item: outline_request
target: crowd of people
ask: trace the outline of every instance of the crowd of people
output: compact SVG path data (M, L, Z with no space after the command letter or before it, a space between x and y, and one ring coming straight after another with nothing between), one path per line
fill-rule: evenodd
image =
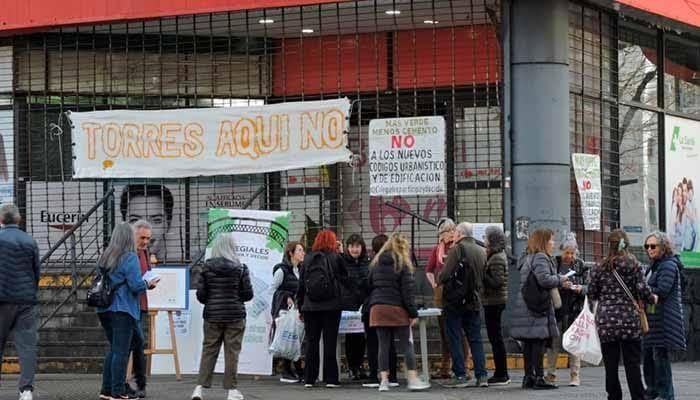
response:
M471 224L444 219L438 225L438 241L426 266L426 277L433 290L436 305L443 311L439 319L443 358L436 375L445 387L460 388L470 385L469 362L473 365L474 386L510 385L502 316L508 302L508 270L519 273L520 281L510 312L510 336L521 344L524 362L523 389L556 389L561 337L585 306L586 295L594 309L605 369L605 385L609 400L623 399L617 367L622 359L632 400L674 399L670 353L686 348L680 292L685 284L683 266L667 233L654 232L647 236L643 246L652 265L645 269L629 251L630 242L624 230L610 231L607 241L608 254L598 265L581 261L575 236L569 233L560 243L555 255L554 231L544 228L531 231L525 252L511 269L506 250L507 239L502 229L493 225L484 232L483 247L474 236ZM272 315L277 318L284 310L297 309L305 331L304 360L282 360L281 382L314 388L322 371L323 387L338 388L341 382L335 353L342 310L360 311L364 332L346 335L345 347L350 379L384 393L399 385L397 354L404 358L406 386L410 390L428 390L431 384L418 375L411 331L418 318L414 262L408 241L400 232L373 238L370 253L361 235L350 235L343 244L332 230L321 230L308 251L301 242L288 242L282 262L271 269L273 288ZM101 275L110 282L110 303L96 310L110 346L104 361L100 400L146 398L143 324L148 308L145 292L159 285L158 278L149 274L152 227L145 221L117 224L98 263ZM197 384L190 398L202 400L204 389L211 387L215 364L223 343L225 363L223 382L229 400L245 398L237 388L237 367L245 330L246 303L254 297L248 268L238 259L235 233L218 234L209 257L202 268L196 298L204 305L202 354ZM10 256L0 260L0 300L0 350L13 330L21 368L19 383L20 400L31 400L36 359L36 310L39 273L39 250L30 236L18 228L19 210L13 205L0 206L0 251ZM481 333L482 315L492 350L495 369L489 378ZM569 386L581 385L580 359L569 355ZM136 388L127 383L126 368L131 353ZM321 340L324 358L320 361Z

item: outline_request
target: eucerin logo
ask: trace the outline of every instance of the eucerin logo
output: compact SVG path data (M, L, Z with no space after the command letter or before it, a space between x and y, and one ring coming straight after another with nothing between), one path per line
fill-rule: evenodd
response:
M42 210L40 214L40 222L43 224L48 224L49 227L62 230L66 230L71 228L82 216L82 214L76 212L72 213L68 212L53 212L46 210Z
M694 150L695 142L695 138L690 136L681 136L681 128L678 126L674 126L673 134L671 138L670 151L675 152L679 147L686 150Z

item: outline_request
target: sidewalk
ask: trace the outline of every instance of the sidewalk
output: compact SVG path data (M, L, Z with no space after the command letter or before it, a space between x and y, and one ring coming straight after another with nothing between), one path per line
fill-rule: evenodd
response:
M462 400L467 399L490 400L523 400L535 398L543 399L589 400L606 399L604 384L604 369L600 367L582 369L582 386L575 388L564 386L557 390L545 391L525 391L520 389L521 371L512 371L511 376L513 382L508 386L484 388L449 389L443 388L434 380L431 391L419 393L411 393L402 388L397 388L388 393L379 393L374 389L364 389L358 384L345 384L341 389L328 389L322 388L306 389L299 385L284 385L270 377L255 379L245 376L240 377L239 387L246 399L285 400L359 400L390 399L413 400ZM84 400L97 399L101 379L99 375L52 374L38 376L34 398L38 400ZM172 376L154 376L148 385L148 399L159 400L189 399L196 380L196 376L186 376L179 382ZM676 400L695 400L700 398L700 363L678 363L673 365ZM4 375L0 389L0 400L18 400L16 392L17 375ZM214 388L204 393L205 399L225 399L225 392L220 388L221 376L215 378ZM620 379L626 392L626 386L623 368L620 368ZM568 370L560 370L558 374L562 377L568 376ZM629 399L627 392L624 398Z

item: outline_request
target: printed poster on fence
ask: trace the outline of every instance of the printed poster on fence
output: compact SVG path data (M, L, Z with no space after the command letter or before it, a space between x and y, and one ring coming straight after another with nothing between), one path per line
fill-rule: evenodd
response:
M700 122L666 115L665 124L665 185L664 190L666 209L666 229L670 235L675 249L681 254L681 259L687 268L700 268L700 223L698 219L698 208L695 201L694 192L694 187L700 183Z
M445 121L442 116L395 118L371 120L369 126L369 156L370 196L425 195L441 195L446 193L445 130Z
M580 198L581 209L585 230L597 231L601 229L601 205L602 197L601 183L600 160L599 156L595 155L579 153L573 153L572 158L573 166Z
M347 149L350 105L348 98L331 100L295 102L249 107L156 110L114 110L70 113L74 159L73 178L170 178L258 173L312 167L350 161L352 153Z
M274 292L271 288L273 266L281 262L288 237L289 212L282 212L247 210L215 209L209 209L208 230L207 259L214 240L218 234L225 232L233 232L237 243L237 254L241 262L248 266L255 297L246 304L247 319L245 333L239 358L238 372L243 374L272 375L272 357L268 351L270 332L272 322L271 311L272 296ZM217 362L217 371L224 371L224 356L222 351Z

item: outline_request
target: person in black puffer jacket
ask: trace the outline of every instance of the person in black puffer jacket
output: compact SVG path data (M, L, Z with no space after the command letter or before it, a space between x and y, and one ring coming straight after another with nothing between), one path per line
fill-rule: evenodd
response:
M273 268L273 281L271 287L274 290L272 308L271 310L273 319L278 318L282 310L286 310L295 305L294 298L298 289L299 281L299 269L305 257L305 249L302 243L297 241L292 241L285 246L284 260ZM284 358L282 375L280 379L281 383L297 383L303 376L303 371L302 364L300 359L294 363L294 370L292 367L292 361Z
M399 341L399 349L404 353L406 368L407 386L409 390L421 390L429 388L430 384L422 381L417 375L415 354L409 340L412 326L416 323L418 316L418 311L414 301L415 293L414 267L411 261L408 241L400 233L394 233L389 239L372 262L368 279L368 283L371 291L370 298L370 325L376 328L379 341L379 352L378 356L381 379L379 387L380 392L388 391L390 387L389 376L389 349L394 337Z
M367 253L366 245L362 237L357 234L352 234L346 241L346 246L345 251L342 255L347 267L348 273L348 284L343 293L343 310L357 311L363 303L368 294L367 283L369 260ZM363 364L366 342L365 333L353 333L345 335L345 349L349 373L351 380L362 380L367 379L367 375L362 368Z
M202 400L202 388L210 388L216 361L223 341L226 358L223 386L227 390L229 399L242 399L243 397L236 387L237 383L236 377L239 355L245 330L246 316L245 302L252 300L254 295L248 268L240 262L235 254L236 242L232 233L222 233L217 236L212 249L212 258L207 260L202 271L200 285L196 294L198 301L204 305L203 317L204 321L204 337L198 382L191 398Z

